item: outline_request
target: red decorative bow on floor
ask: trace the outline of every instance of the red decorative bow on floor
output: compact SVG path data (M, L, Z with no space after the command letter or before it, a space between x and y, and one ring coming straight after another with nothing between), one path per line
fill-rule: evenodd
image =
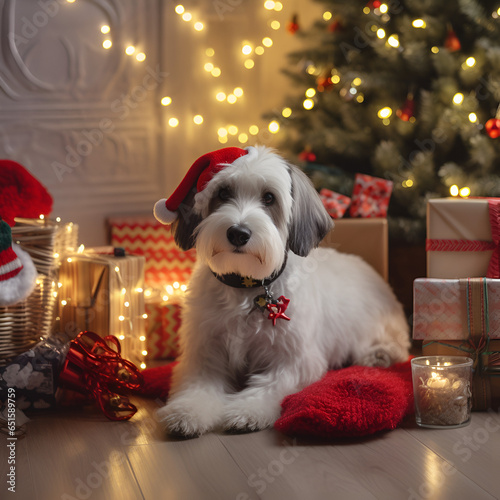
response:
M124 394L129 391L136 391L143 386L143 377L134 364L120 356L121 348L118 339L112 335L108 335L104 339L92 332L86 331L80 333L70 344L69 350L59 379L62 386L92 397L99 405L106 417L112 420L128 420L136 413L137 409Z

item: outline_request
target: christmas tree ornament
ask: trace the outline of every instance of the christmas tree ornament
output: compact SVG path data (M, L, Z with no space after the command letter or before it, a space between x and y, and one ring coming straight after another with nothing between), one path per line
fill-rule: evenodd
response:
M499 137L500 137L500 118L490 118L485 124L485 129L490 138L495 139Z
M497 109L497 111L495 117L488 120L485 124L485 129L489 137L493 139L500 137L500 104Z
M44 186L30 173L23 166L16 162L4 159L6 160L0 160L0 216L12 227L14 224L14 217L31 218L39 218L40 215L47 216L51 214L53 202L52 197Z
M380 7L382 3L380 0L370 0L367 4L366 6L371 9L371 10L376 9Z
M27 298L32 292L35 286L37 275L37 271L29 254L23 250L17 245L12 243L12 238L11 229L7 222L0 220L0 307L13 305Z
M409 121L414 115L415 103L414 98L411 92L407 97L404 104L401 108L397 110L396 115L403 121Z
M306 162L315 162L317 158L315 154L312 152L310 147L308 146L298 155L299 159Z
M461 49L461 44L455 32L451 26L449 26L447 35L445 41L444 46L451 52L455 52Z
M335 18L333 22L329 24L328 29L328 30L330 33L334 33L343 29L343 25L342 21L338 18Z
M294 34L300 29L300 27L298 23L298 16L295 12L295 15L294 13L291 20L288 24L287 27L287 31L293 35Z
M193 190L197 193L202 192L213 176L221 170L234 162L241 157L248 154L254 155L256 152L255 148L251 147L244 149L236 147L228 147L205 154L196 160L172 195L167 199L162 199L157 202L154 207L154 215L158 221L164 224L170 224L174 222L182 211L182 205L184 200Z
M320 92L331 89L334 85L334 84L330 75L329 74L324 76L319 76L316 80L317 86L317 90Z

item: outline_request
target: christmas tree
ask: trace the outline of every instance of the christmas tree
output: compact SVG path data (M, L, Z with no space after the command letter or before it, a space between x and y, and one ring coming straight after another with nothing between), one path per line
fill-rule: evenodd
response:
M285 139L281 147L289 151L310 175L317 188L325 187L350 196L355 172L364 173L393 181L394 189L389 210L390 237L410 241L422 241L425 236L426 201L431 197L454 196L500 196L500 5L498 0L398 0L383 2L376 0L319 0L326 6L323 15L305 33L300 26L300 19L294 16L289 25L290 34L303 38L305 49L289 54L289 66L284 70L301 93L287 98L282 112L268 115L279 121Z

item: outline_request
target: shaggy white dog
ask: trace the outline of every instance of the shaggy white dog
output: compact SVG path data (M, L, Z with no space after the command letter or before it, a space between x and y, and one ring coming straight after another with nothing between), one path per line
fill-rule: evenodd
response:
M258 430L271 426L280 414L280 404L283 398L320 379L327 371L350 363L369 366L387 366L407 359L410 342L407 323L401 307L390 288L376 272L360 258L330 249L314 249L333 225L310 181L302 172L266 147L249 147L247 153L217 172L200 193L191 193L184 201L184 208L191 207L172 225L177 242L184 250L196 246L197 263L188 288L180 332L181 354L174 372L168 403L157 413L170 433L185 436L196 436L216 428L232 431Z

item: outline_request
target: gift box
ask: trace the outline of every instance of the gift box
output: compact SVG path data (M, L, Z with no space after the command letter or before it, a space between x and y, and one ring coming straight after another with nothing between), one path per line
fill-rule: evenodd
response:
M9 394L9 389L15 389L15 402L18 410L39 410L54 407L56 403L55 395L58 385L58 377L69 347L55 337L48 337L38 342L35 346L13 359L7 366L0 370L0 401L6 401Z
M179 353L178 338L178 332L181 322L181 303L146 303L147 320L146 325L146 346L148 354L147 359L164 359L177 357Z
M414 281L413 339L423 340L422 349L424 355L443 355L471 357L474 361L473 396L473 409L480 410L500 407L500 342L500 280L483 278L445 279L421 278Z
M121 341L124 356L134 362L142 361L145 337L144 272L145 260L143 256L129 255L117 256L110 254L98 253L91 249L87 249L83 253L73 254L61 264L59 279L59 329L67 334L70 338L74 338L79 332L90 330L102 336L114 335Z
M357 173L355 178L350 209L350 216L367 218L376 217L386 217L392 191L393 187L393 182L388 180Z
M326 236L319 246L333 248L341 252L353 254L360 256L369 264L387 281L388 277L388 224L385 218L358 218L354 219L345 219L335 220L334 227Z
M183 284L188 282L196 260L195 250L183 251L177 247L169 226L163 225L152 216L132 216L128 217L116 217L108 219L111 235L111 245L121 247L130 253L144 256L146 260L145 267L145 283L147 287L158 288L177 282Z
M426 243L427 257L427 276L434 278L455 278L478 277L500 278L499 268L500 246L500 198L445 198L429 200L427 207L427 239Z
M319 194L325 208L330 216L335 219L342 218L344 215L352 200L347 196L340 194L325 188L320 190Z
M6 401L9 396L18 410L41 410L58 406L82 406L94 400L110 420L129 420L138 410L127 398L127 394L142 387L143 377L135 365L121 356L121 344L115 336L106 336L102 338L94 332L81 332L71 342L65 342L54 336L43 338L33 348L18 356L0 371L0 401Z

